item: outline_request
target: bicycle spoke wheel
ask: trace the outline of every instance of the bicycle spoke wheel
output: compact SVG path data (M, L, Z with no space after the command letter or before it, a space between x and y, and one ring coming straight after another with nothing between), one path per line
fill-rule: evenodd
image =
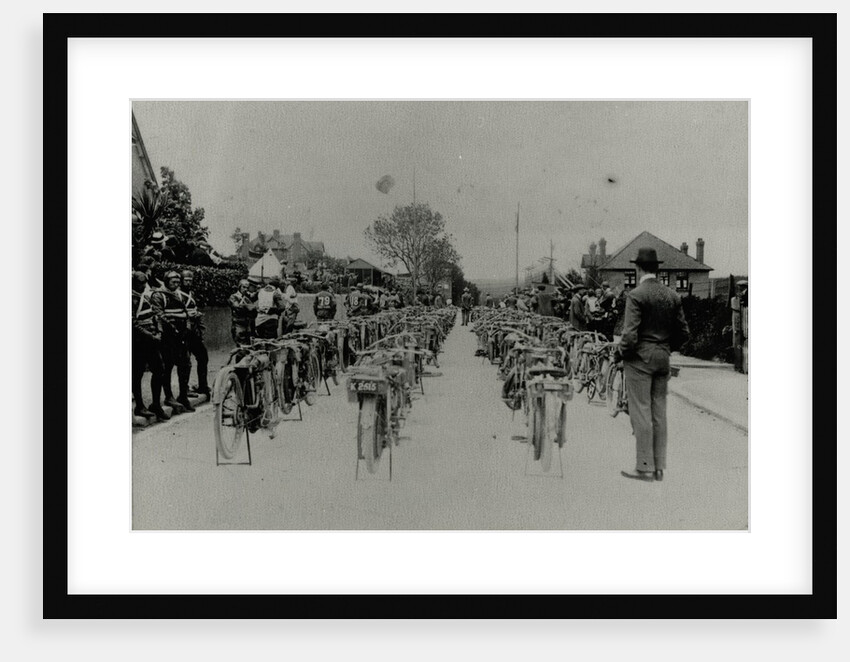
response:
M380 420L381 414L377 405L377 398L372 397L362 399L358 417L358 431L357 435L358 449L366 463L367 470L371 473L375 473L379 464L382 450L382 440L379 432L383 427Z
M541 469L545 472L550 471L554 452L554 447L558 438L560 419L560 408L564 405L555 393L548 392L542 402L542 410L543 428L541 436L541 442L540 457Z
M597 379L593 368L587 372L589 373L585 382L587 386L587 396L588 402L592 401L597 392L596 383Z
M567 407L565 403L561 402L560 405L560 411L558 419L558 424L557 441L559 448L565 444L566 438L566 429Z
M610 367L610 362L607 358L602 361L601 366L596 376L596 391L601 398L605 396L607 385L606 381L609 367Z
M531 403L532 413L532 422L531 439L533 447L535 461L540 460L541 456L542 440L544 436L544 422L543 401L538 398L533 398Z
M219 402L215 405L214 416L214 434L217 448L221 456L226 459L231 459L239 449L245 436L245 425L244 404L242 390L237 376L231 372L227 376L222 385L223 393Z
M606 398L606 403L609 414L615 418L620 411L620 404L621 392L623 385L623 375L622 368L615 364L611 366L607 379Z
M293 361L288 361L283 367L282 383L283 385L283 395L282 410L285 416L290 413L295 403L297 396L296 392L297 374L297 364Z

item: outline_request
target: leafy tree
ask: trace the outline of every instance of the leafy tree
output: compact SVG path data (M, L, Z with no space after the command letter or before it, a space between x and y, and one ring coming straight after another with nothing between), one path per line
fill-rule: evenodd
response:
M132 203L133 216L132 223L133 258L135 264L147 245L149 246L153 233L159 229L161 219L167 204L167 194L157 191L149 186L133 196Z
M424 263L433 249L433 244L445 236L445 221L440 213L432 211L427 203L418 203L401 207L397 205L390 216L380 216L364 233L367 240L377 252L389 262L390 266L396 266L400 261L411 275L414 297L418 291Z
M581 274L574 268L570 268L564 277L574 285L577 285L583 282L584 280Z
M230 237L234 243L235 248L235 252L238 254L242 247L244 241L243 232L241 228L238 225L234 230Z
M460 301L464 288L469 288L470 294L472 295L474 304L477 305L480 299L480 292L478 287L473 283L466 280L462 268L457 264L453 264L450 268L452 287L452 301L454 305L460 305Z
M325 270L333 274L343 274L347 265L352 261L351 258L337 258L329 256L324 256L321 260L325 266Z
M150 186L158 193L165 195L165 204L160 220L160 228L165 235L173 238L172 250L178 259L189 254L199 246L200 242L205 242L209 233L208 228L202 225L205 213L203 208L192 209L192 199L191 194L187 186L175 178L174 172L166 167L161 167L161 183L158 188L150 182Z
M460 256L452 244L451 235L444 235L431 243L426 252L422 267L422 276L427 285L433 289L443 280L451 277L451 267L460 261Z
M594 265L590 265L586 270L586 275L584 280L587 287L592 288L596 288L600 287L602 281L599 274L598 266Z

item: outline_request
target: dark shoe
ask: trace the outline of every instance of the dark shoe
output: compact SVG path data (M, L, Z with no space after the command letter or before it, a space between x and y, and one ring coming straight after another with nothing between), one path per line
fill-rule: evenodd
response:
M150 411L156 417L157 421L161 422L169 420L172 417L167 413L160 407L153 406Z
M655 480L661 482L659 481L663 481L663 478L664 474L663 470L657 469L655 472Z
M184 406L176 399L172 397L173 398L167 398L163 403L172 408L172 416L180 414L185 410Z
M623 477L646 482L654 482L655 478L654 477L653 472L637 471L630 472L624 471L620 472Z
M154 417L155 414L147 408L143 407L135 407L133 411L134 415L149 418Z
M177 399L177 402L183 407L185 411L190 412L194 412L195 410L194 406L192 405L187 396L182 396Z

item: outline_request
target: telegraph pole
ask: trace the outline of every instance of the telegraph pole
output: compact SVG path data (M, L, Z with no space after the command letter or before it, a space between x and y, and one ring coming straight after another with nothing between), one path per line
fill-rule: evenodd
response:
M553 276L554 256L553 258L554 246L552 241L550 238L550 245L549 268L549 281L551 285L554 281L553 280Z
M519 259L518 255L519 245L519 220L520 204L519 201L517 206L516 225L516 251L515 274L515 293L518 293L519 289L518 285L519 283L518 275L519 269Z
M415 166L413 169L413 207L412 211L413 215L414 235L414 241L418 241L416 235L418 223L418 215L416 207L415 186ZM412 280L413 304L417 305L417 291L419 266L418 261L419 259L417 255L417 263L414 270L415 274L412 274Z
M549 280L550 284L554 283L553 279L554 265L555 260L553 256L554 248L552 240L550 238L550 253L549 257L541 257L539 260L540 263L544 263L548 261L549 267Z

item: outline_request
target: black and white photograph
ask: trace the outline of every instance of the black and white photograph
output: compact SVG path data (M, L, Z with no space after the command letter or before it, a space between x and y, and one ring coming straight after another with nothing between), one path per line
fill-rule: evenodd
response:
M137 99L128 108L131 251L132 530L749 530L750 105L747 99L491 99L399 100Z

